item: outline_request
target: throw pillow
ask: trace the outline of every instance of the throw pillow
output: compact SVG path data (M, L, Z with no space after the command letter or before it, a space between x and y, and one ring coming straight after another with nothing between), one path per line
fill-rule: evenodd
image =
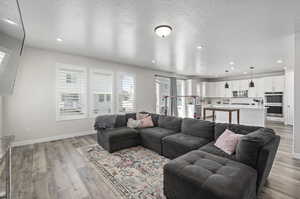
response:
M139 126L140 128L153 127L154 125L152 119L152 118L153 117L149 116L147 117L146 117L140 120L140 125Z
M130 128L138 128L139 127L141 122L139 121L141 120L135 120L131 118L129 118L127 123L127 127Z
M139 120L143 119L149 116L149 114L145 113L136 113L136 119Z
M223 133L217 140L215 144L215 146L223 151L228 154L231 155L235 152L237 146L242 135L240 134L236 134L233 132L227 129L223 132Z

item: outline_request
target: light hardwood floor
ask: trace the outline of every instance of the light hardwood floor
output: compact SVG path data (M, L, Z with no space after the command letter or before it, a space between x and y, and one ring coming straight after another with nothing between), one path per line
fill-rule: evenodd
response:
M91 165L75 150L79 147L96 143L96 136L92 135L61 140L13 148L12 165L12 174L13 190L12 199L97 199L118 199L104 182ZM269 123L268 127L273 128L281 137L281 141L275 162L264 191L261 193L259 199L300 199L300 160L296 160L292 158L292 128L281 124Z

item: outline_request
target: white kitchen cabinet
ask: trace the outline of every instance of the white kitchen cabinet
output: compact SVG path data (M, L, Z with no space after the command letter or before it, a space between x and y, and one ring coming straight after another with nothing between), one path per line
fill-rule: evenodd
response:
M241 80L234 80L232 81L231 82L231 90L234 91L239 91L239 81Z
M239 89L240 91L244 91L249 89L249 84L250 80L239 80Z
M272 83L273 85L273 91L276 92L283 92L285 89L285 77L283 76L274 76L273 79Z
M255 86L256 96L254 97L262 97L260 98L264 97L264 92L265 94L264 87L264 80L263 78L259 78L254 80Z
M217 89L216 92L216 96L219 97L225 97L225 89L226 91L225 87L225 83L227 82L216 82Z
M216 88L217 90L215 82L206 82L206 97L216 97Z
M284 76L272 76L270 77L265 77L264 80L264 91L267 92L283 92L285 87L284 84L285 86L285 80Z

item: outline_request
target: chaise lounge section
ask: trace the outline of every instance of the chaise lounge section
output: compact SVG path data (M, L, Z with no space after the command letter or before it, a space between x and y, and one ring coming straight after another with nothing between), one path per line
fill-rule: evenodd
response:
M219 199L255 199L257 195L262 189L271 170L280 139L271 129L259 127L229 124L222 124L206 121L187 118L183 119L175 117L158 115L149 113L152 118L154 126L149 128L136 128L138 129L127 128L126 124L129 118L137 119L134 112L133 114L101 116L97 117L94 127L97 131L99 145L108 151L112 152L134 146L141 145L162 155L172 160L164 166L164 193L168 199L196 198ZM230 155L215 146L215 142L227 128L235 133L244 135L240 140L236 148L236 152Z

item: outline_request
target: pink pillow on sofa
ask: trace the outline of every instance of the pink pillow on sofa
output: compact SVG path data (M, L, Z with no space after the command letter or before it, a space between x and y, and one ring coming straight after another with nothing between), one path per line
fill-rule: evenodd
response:
M144 118L140 120L139 119L140 122L139 128L140 126L140 128L153 127L154 125L152 119L152 118L153 117L149 116Z
M216 148L217 147L226 153L230 155L232 155L235 151L240 139L243 135L239 134L235 134L235 133L227 129L222 133L222 134L217 140L215 144Z

